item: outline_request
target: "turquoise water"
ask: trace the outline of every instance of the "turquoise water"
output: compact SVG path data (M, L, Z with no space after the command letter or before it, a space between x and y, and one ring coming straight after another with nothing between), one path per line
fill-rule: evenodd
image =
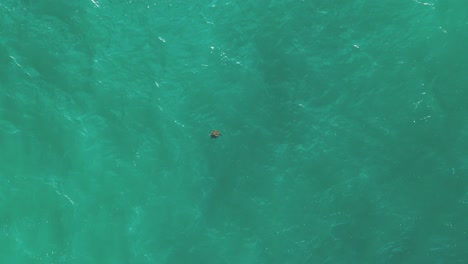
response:
M0 263L142 263L241 263L245 264L374 263L468 263L468 88L468 15L468 2L455 0L340 1L336 0L209 0L185 1L156 0L1 0L0 13ZM208 133L218 128L223 136L210 140Z

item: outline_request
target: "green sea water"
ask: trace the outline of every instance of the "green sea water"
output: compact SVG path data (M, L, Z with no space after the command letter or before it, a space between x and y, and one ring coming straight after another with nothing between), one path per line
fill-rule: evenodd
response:
M468 263L468 12L468 2L459 0L192 0L0 0L0 263L142 264L151 263L257 264L370 263ZM216 128L222 132L221 138L211 140L208 133Z

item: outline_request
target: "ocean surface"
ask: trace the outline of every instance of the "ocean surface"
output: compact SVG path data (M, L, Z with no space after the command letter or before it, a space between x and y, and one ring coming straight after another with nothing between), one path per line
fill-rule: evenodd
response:
M0 264L72 264L259 264L468 263L468 2L459 0L191 0L0 0ZM211 140L209 132L218 129L223 136Z

